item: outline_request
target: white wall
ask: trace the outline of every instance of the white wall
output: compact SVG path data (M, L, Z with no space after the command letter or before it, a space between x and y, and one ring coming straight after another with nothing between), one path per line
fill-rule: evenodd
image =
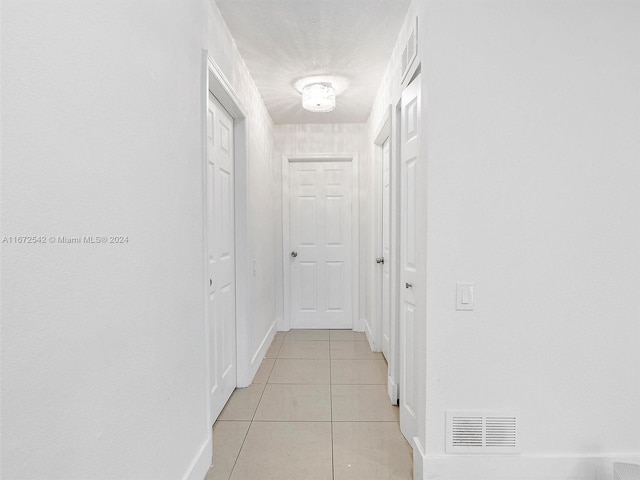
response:
M367 247L370 216L362 212L367 212L369 200L367 196L370 185L367 181L369 173L369 164L365 142L366 124L302 124L298 125L278 125L274 126L275 144L275 151L273 163L279 166L278 178L281 184L281 155L320 154L338 154L353 153L358 154L359 191L358 195L360 212L359 217L359 280L360 286L358 302L359 317L355 327L356 330L362 330L364 325L363 317L366 313L367 291L366 286L369 279L366 272ZM282 205L281 197L277 204L280 214L278 227L280 232L279 241L282 242ZM283 318L282 291L278 288L278 318ZM283 282L281 269L275 282L281 287ZM281 246L276 261L282 266Z
M280 197L280 173L279 162L273 162L274 142L273 124L255 84L215 3L211 0L208 3L208 33L207 46L209 54L220 67L238 95L247 117L249 174L248 211L248 248L249 286L247 296L248 343L240 348L247 351L250 364L247 372L239 372L239 386L250 384L276 331L276 276L281 267L273 253L281 251L279 219L281 215L278 205ZM255 275L251 266L255 258ZM245 341L239 337L238 342Z
M408 13L419 17L423 104L422 160L428 164L427 239L427 347L424 358L427 368L426 434L425 478L476 479L553 478L609 479L614 458L640 463L640 306L640 188L640 6L637 2L609 1L574 2L417 0ZM493 409L512 408L521 410L522 455L513 457L468 457L445 454L445 409ZM397 45L368 122L368 145L372 145L386 108L401 96ZM475 312L455 311L455 282L475 281L477 305Z
M206 425L205 350L202 277L202 49L205 45L206 9L200 0L148 2L6 0L2 4L2 235L124 235L129 242L121 245L2 245L2 479L136 478L177 479L187 475L196 460L192 474L201 478L210 461L210 428Z
M445 451L444 411L451 408L516 408L522 412L523 457L542 456L529 465L528 473L545 472L537 478L609 478L610 461L598 466L590 457L640 456L640 305L640 188L640 3L619 1L545 2L503 0L454 1L424 1L422 39L426 124L423 136L428 164L427 313L427 454L436 457ZM496 459L491 466L473 461L460 470L450 458L431 472L453 478L516 478L525 463ZM474 312L456 312L454 305L456 281L475 281L477 306ZM545 457L567 457L558 467L549 468Z
M203 478L211 460L211 430L207 423L202 224L202 155L203 49L207 47L235 89L247 114L249 163L248 256L256 259L256 276L250 276L248 302L247 377L257 368L275 330L274 258L276 235L273 205L280 192L272 167L273 137L271 121L215 5L206 0L147 2L57 2L9 0L2 4L2 235L126 235L130 241L122 245L2 245L2 478L154 478Z

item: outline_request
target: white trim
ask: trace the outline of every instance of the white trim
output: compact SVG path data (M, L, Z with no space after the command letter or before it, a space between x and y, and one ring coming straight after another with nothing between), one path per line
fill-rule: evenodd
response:
M395 378L388 374L387 385L387 392L390 400L393 405L398 405L398 385L395 381ZM390 365L388 369L391 369Z
M274 320L270 326L259 347L255 353L251 358L250 363L252 366L252 373L251 377L253 378L266 354L275 336L277 329L277 322Z
M183 477L183 480L200 480L204 478L212 465L212 439L211 428L208 428L208 436L204 443L199 450Z
M364 332L366 336L367 332L366 326L367 324L367 318L363 317L358 320L357 324L354 325L353 330L359 332ZM370 346L371 346L371 341L367 338Z
M350 162L352 166L352 181L351 188L353 193L352 198L352 329L358 331L363 331L363 323L359 317L359 302L358 298L359 286L359 166L358 153L348 154L341 153L337 154L282 154L282 161L282 248L283 278L283 316L277 330L288 331L291 327L290 269L288 267L290 247L289 240L289 165L293 162Z
M386 139L391 136L391 124L392 110L393 108L391 104L389 104L386 112L377 130L376 139L375 137L374 144L377 145L382 146Z
M381 352L381 344L376 341L376 337L375 333L371 328L371 323L365 318L361 320L363 320L365 336L369 344L370 348L373 352ZM375 317L374 313L371 314ZM377 297L372 297L375 298Z
M427 471L426 466L426 457L423 446L418 437L413 437L413 446L413 480L424 480Z
M283 155L284 159L285 157L289 163L296 162L348 162L357 163L357 154L335 154L337 155L329 154L305 154L301 155Z
M396 393L390 400L392 404L397 405L400 391L400 349L399 345L400 331L400 278L401 274L400 267L400 250L401 234L400 222L401 214L400 161L401 157L400 142L401 134L400 130L401 124L401 96L390 107L391 132L390 157L391 164L390 175L391 191L390 212L393 212L393 221L391 225L391 298L390 302L391 310L391 319L390 358L388 369L389 376L392 380L396 390L389 389L389 393Z
M289 161L287 155L282 155L282 164L281 168L282 184L281 192L282 196L281 200L282 204L282 242L283 296L283 305L282 318L278 328L279 331L289 331L291 327L291 318L290 271L288 264L290 248L289 239L289 181Z
M250 361L251 352L250 343L250 321L248 317L250 293L250 257L248 241L248 207L250 203L247 126L246 117L234 119L234 129L235 169L234 173L235 187L235 242L236 264L236 323L237 387L246 387L250 385L253 379Z
M278 326L277 322L275 319L269 327L258 348L248 361L246 378L249 379L247 384L241 384L239 380L237 386L241 388L248 387L252 382L275 336Z
M351 188L353 193L352 198L352 258L353 262L352 287L352 296L353 330L362 331L363 324L356 325L356 321L360 319L359 299L360 281L359 283L360 261L360 243L359 234L360 230L359 211L360 195L359 172L359 158L357 153L351 156L352 168L352 177Z
M518 478L534 478L538 480L594 480L611 478L613 462L640 463L640 453L633 455L600 454L596 455L528 455L524 456L502 455L423 455L414 447L414 480L432 480L445 478L449 480L512 480Z
M208 55L208 51L204 50L207 59L208 71L208 82L207 86L209 91L216 97L221 104L230 114L235 120L245 119L246 115L242 106L239 98L234 89L222 71L213 58Z
M203 340L205 344L205 370L206 376L203 383L205 388L206 408L207 427L210 427L214 421L211 417L210 378L211 374L209 362L211 357L210 352L209 337L210 339L208 313L209 315L209 305L208 298L209 294L207 286L209 278L207 251L207 173L208 125L209 77L209 71L208 52L204 49L203 54L202 91L201 107L202 122L201 120L202 150L201 181L201 200L203 236L202 239L202 284L204 287L203 299L204 305L204 333Z

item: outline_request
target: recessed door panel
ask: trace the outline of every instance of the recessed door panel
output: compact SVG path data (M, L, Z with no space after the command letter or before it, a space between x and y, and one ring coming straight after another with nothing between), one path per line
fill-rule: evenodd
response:
M317 205L317 198L314 196L300 196L298 199L298 219L299 231L298 233L301 245L310 246L315 246L317 241L318 234L316 229L317 223L317 213L316 209Z
M414 157L405 162L406 167L403 175L406 187L403 195L405 199L407 221L406 224L406 233L404 239L406 245L404 261L405 268L415 271L416 267L416 229L415 222L410 219L415 219L416 211L416 194L415 177L416 161Z
M403 371L402 384L405 384L403 406L411 416L415 416L415 407L416 403L415 392L415 383L410 376L415 370L415 356L414 345L411 340L416 333L415 328L416 315L415 314L416 306L406 301L403 306L402 325L404 332L404 344L406 348L403 349L402 354L405 367Z
M317 262L313 261L305 261L299 263L299 277L300 281L299 285L300 291L300 310L307 312L317 312L318 308L317 282L318 278L318 270Z
M344 196L327 196L326 201L325 220L326 230L325 240L327 246L344 246L344 233L342 229L344 216L350 214L350 211L345 212L344 201Z
M220 206L219 210L220 218L218 224L219 230L216 235L220 240L220 248L219 252L221 260L230 259L233 248L233 229L234 225L233 216L233 196L232 173L222 168L218 168L219 182L219 194L218 203Z
M344 291L342 287L343 280L345 276L344 266L344 262L326 262L327 282L327 310L334 312L344 312Z
M231 156L231 148L232 142L231 140L232 132L230 128L230 124L226 120L221 118L219 123L220 133L220 149L224 155Z
M405 114L406 130L406 141L409 142L413 140L417 137L418 131L417 132L418 124L418 110L417 97L411 99L404 107Z
M334 187L338 187L339 190L344 188L344 168L325 168L326 176L326 184L328 188Z

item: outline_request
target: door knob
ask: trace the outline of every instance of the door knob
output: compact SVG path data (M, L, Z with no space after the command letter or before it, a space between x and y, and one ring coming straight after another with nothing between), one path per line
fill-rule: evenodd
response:
M380 257L376 258L376 263L380 264L384 264L384 257Z
M212 286L213 283L211 277L209 280L209 286Z
M405 284L405 288L412 288L412 284L407 282Z
M294 258L297 257L298 253L296 251L292 251L290 255Z

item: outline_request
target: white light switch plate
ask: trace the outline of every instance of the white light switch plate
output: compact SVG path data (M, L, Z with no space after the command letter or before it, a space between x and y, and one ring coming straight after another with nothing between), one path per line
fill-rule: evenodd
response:
M456 310L470 311L474 309L475 302L474 293L474 283L456 283Z

